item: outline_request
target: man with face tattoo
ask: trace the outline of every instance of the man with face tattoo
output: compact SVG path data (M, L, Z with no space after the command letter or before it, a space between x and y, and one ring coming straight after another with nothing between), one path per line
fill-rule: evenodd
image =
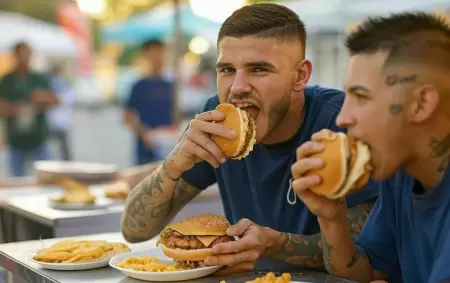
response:
M212 184L218 184L226 216L233 225L228 231L229 236L239 236L240 240L228 245L218 245L213 248L214 256L204 260L207 265L228 265L228 271L240 271L253 269L258 260L258 268L274 268L276 261L313 268L323 268L323 261L318 222L305 205L297 199L290 187L291 172L290 168L296 159L296 149L316 132L324 128L336 131L345 130L336 126L335 121L344 100L344 93L337 90L307 86L312 70L311 62L305 58L305 47L306 33L304 25L294 12L283 6L268 3L246 6L236 11L223 23L218 36L217 77L218 94L208 99L203 112L192 120L188 129L173 150L159 167L132 189L128 197L122 221L122 233L129 242L145 241L157 235L161 230L180 210L183 206ZM210 137L210 133L233 139L235 133L224 127L213 122L225 119L222 113L214 110L217 105L226 102L231 103L249 113L256 122L256 144L252 152L243 160L227 159ZM349 222L354 233L358 234L378 194L378 188L372 184L347 198ZM275 259L269 261L260 257Z

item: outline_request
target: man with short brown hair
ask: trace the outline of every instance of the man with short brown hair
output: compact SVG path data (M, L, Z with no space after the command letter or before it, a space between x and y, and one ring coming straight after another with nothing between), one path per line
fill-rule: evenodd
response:
M318 268L323 267L319 227L316 219L296 197L290 188L290 167L295 160L295 153L298 146L311 138L312 133L324 128L343 131L335 125L335 120L344 99L344 94L336 90L307 86L312 70L311 62L305 58L305 27L296 14L284 6L273 4L258 4L244 7L236 11L223 23L218 36L218 60L216 65L218 93L207 101L202 113L195 117L179 142L160 167L134 188L128 197L122 223L122 233L128 241L135 242L147 240L157 235L160 231L182 207L210 185L217 182L227 218L233 225L227 233L231 236L240 236L241 240L231 243L216 244L213 248L214 257L206 258L205 263L209 265L232 265L235 271L253 268L260 257L265 256L305 267ZM228 138L235 138L234 132L214 122L224 119L223 113L214 110L217 105L226 102L231 103L247 112L256 122L256 144L252 152L243 160L227 159L209 137L211 133ZM349 215L353 233L359 232L378 193L378 188L371 185L363 190L348 197Z

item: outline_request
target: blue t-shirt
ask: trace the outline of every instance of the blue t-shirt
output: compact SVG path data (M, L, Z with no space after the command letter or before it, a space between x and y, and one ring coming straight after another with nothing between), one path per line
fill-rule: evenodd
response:
M163 126L169 126L173 124L172 114L173 84L167 80L154 78L143 78L136 82L133 86L129 97L125 105L127 109L132 110L136 112L141 123L149 128L153 128ZM144 164L155 161L156 157L154 151L147 148L140 138L136 138L136 164Z
M373 268L389 275L389 282L422 283L439 283L450 280L450 171L448 169L446 175L438 186L432 190L421 194L414 193L415 179L404 174L398 174L388 182L384 182L378 199L357 241L358 246L366 252Z
M307 87L305 91L305 119L302 126L291 140L275 146L265 146L261 144L256 144L253 150L244 160L229 160L216 169L205 162L198 163L190 170L183 174L183 179L192 185L202 190L217 182L220 192L226 216L232 225L243 218L247 218L262 226L267 226L282 232L287 232L307 235L319 233L320 229L316 218L299 199L295 205L288 204L286 196L288 192L291 175L291 165L296 161L296 149L303 143L311 139L312 134L325 128L337 131L343 131L343 129L336 126L335 121L344 99L344 93L338 90L315 87ZM377 196L379 192L378 186L370 186L347 197L349 207L366 201ZM213 110L219 103L218 97L214 96L207 101L204 111Z

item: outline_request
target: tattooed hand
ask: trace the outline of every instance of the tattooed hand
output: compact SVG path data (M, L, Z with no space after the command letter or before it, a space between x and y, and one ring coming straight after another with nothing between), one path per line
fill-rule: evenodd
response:
M196 115L194 119L190 121L190 126L174 149L166 159L167 167L172 169L171 171L175 170L178 175L192 168L196 163L204 160L216 168L221 164L225 162L226 158L219 148L209 137L212 134L221 136L230 139L235 138L236 134L230 129L218 124L213 123L216 121L222 121L225 117L222 112L213 110Z
M205 264L210 265L222 265L229 266L236 270L240 270L240 272L252 270L255 265L257 260L264 254L268 252L273 248L280 246L282 244L283 238L282 233L269 228L260 226L248 219L241 219L239 222L232 226L227 231L227 235L232 236L239 236L240 240L223 243L220 243L214 246L212 250L213 255L205 259Z

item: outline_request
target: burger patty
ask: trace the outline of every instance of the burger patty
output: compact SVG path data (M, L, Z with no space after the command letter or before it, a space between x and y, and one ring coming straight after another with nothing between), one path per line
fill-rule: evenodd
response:
M220 236L216 239L207 247L195 236L190 236L184 235L174 230L170 229L167 229L160 233L161 239L157 242L161 243L170 248L193 249L212 248L215 244L222 243L232 241L235 239L234 238L226 235L224 236Z

